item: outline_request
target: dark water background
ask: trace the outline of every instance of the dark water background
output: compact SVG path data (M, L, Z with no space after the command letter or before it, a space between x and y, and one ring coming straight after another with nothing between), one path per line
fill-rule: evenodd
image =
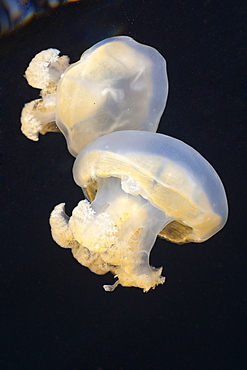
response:
M226 369L247 369L245 356L246 348L246 163L245 157L246 135L246 6L245 2L211 1L120 0L116 1L89 1L85 0L48 11L16 32L0 38L0 99L1 145L3 161L1 183L1 288L0 293L1 331L0 369L134 370ZM50 47L57 48L75 62L84 50L106 37L121 34L128 35L140 42L155 47L167 59L170 90L166 109L157 131L183 140L197 150L214 166L225 186L229 202L229 219L224 229L205 243L179 246L158 239L151 255L151 265L164 266L165 284L145 294L140 289L119 287L112 293L105 292L101 285L113 283L113 275L97 276L78 264L69 251L59 248L51 238L48 220L50 212L57 203L66 202L69 213L81 198L81 191L74 183L71 174L73 159L68 152L62 134L47 134L37 143L29 141L20 131L19 117L23 104L38 97L38 90L31 88L23 77L26 67L36 53Z

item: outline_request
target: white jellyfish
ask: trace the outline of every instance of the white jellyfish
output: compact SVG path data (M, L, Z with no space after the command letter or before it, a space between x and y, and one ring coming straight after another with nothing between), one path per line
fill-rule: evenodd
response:
M126 36L119 36L106 39L98 43L83 53L79 61L69 66L69 58L65 56L59 57L59 51L55 49L49 49L38 53L30 63L25 75L29 84L34 87L41 89L41 98L26 104L22 110L21 121L22 125L21 130L31 140L38 140L39 133L44 134L49 131L61 131L65 136L70 153L75 156L89 143L101 136L111 132L123 130L143 130L155 132L157 128L166 103L168 91L168 84L165 59L154 48L141 44Z
M219 231L225 224L228 212L225 190L219 177L211 165L195 150L183 142L168 136L144 131L123 131L108 134L96 140L84 148L76 158L73 170L74 180L82 189L88 200L82 200L73 211L71 217L65 214L64 204L57 205L51 214L50 221L53 239L62 247L71 248L74 256L81 264L98 274L104 274L110 270L117 278L116 284L104 286L105 290L112 291L118 285L140 287L145 292L164 282L165 278L161 276L162 268L149 267L149 255L158 235L174 243L203 242Z
M167 101L168 85L165 60L155 49L137 42L126 35L103 40L83 53L79 61L69 66L69 58L65 56L59 57L59 50L49 49L38 53L30 63L25 75L30 86L41 89L41 98L26 104L21 114L22 131L29 139L38 140L40 133L44 134L50 130L64 133L70 153L76 157L73 171L75 181L82 189L86 198L75 207L70 218L65 212L65 203L55 207L51 214L50 222L53 239L62 247L71 249L74 256L81 264L98 274L113 273L117 280L113 285L105 285L104 290L113 291L117 285L139 287L145 292L165 282L165 278L161 275L162 269L149 266L150 252L158 235L174 243L202 242L208 239L222 228L227 220L228 210L226 195L220 179L210 164L197 152L183 142L167 136L155 133Z

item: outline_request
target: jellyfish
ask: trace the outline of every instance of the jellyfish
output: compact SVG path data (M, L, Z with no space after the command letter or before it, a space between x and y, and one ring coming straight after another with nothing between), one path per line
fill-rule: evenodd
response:
M64 203L57 205L51 213L50 222L53 239L63 248L71 248L73 256L82 264L97 274L104 274L110 271L117 279L113 285L104 285L105 291L112 291L120 284L125 287L139 287L145 292L165 282L165 278L161 275L163 267L155 268L149 265L149 256L157 236L178 244L193 242L200 243L210 238L223 227L227 219L228 209L225 191L221 181L213 167L194 149L180 140L161 134L145 131L126 130L107 134L90 143L80 152L75 161L73 169L74 181L81 187L86 199L79 202L72 212L71 218L66 214Z
M22 110L21 121L21 130L28 138L35 141L39 140L39 133L44 134L49 131L62 132L66 139L69 152L76 157L85 146L99 137L114 131L131 130L141 130L155 132L166 104L168 89L168 84L165 59L158 51L151 47L141 44L126 36L119 36L106 39L98 43L83 53L79 61L69 66L69 58L65 56L58 57L60 52L56 49L43 50L34 57L26 71L25 76L30 85L41 90L41 98L27 103Z

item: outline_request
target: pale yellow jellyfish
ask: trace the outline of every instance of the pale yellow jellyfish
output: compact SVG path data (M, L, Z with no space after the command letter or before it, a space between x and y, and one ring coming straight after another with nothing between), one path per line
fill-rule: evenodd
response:
M57 205L51 214L50 221L53 239L62 247L71 248L74 256L81 264L98 274L104 274L110 271L118 278L114 285L104 285L105 290L112 291L118 285L140 287L145 292L164 282L165 278L161 276L162 268L149 267L149 255L158 235L168 240L179 244L190 242L203 242L219 231L225 224L228 212L226 195L221 180L210 164L195 150L181 141L164 135L142 131L122 131L105 135L85 147L76 158L73 171L75 182L81 187L88 200L81 200L69 218L65 213L64 204Z
M40 52L30 63L25 75L29 84L34 87L41 89L41 98L26 104L21 114L22 131L29 139L38 140L39 133L44 134L48 131L61 131L65 136L70 153L75 156L89 143L101 136L111 132L122 130L145 130L155 132L157 128L166 103L168 91L168 84L165 59L154 48L141 44L126 36L118 36L101 41L82 54L79 61L69 66L69 59L65 56L59 57L59 51L55 49L50 49Z

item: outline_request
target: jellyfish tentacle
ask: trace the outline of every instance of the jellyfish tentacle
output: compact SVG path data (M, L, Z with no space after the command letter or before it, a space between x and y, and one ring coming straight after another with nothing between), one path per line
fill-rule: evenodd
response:
M110 292L114 291L119 284L120 283L118 279L114 284L110 285L103 285L104 290Z

